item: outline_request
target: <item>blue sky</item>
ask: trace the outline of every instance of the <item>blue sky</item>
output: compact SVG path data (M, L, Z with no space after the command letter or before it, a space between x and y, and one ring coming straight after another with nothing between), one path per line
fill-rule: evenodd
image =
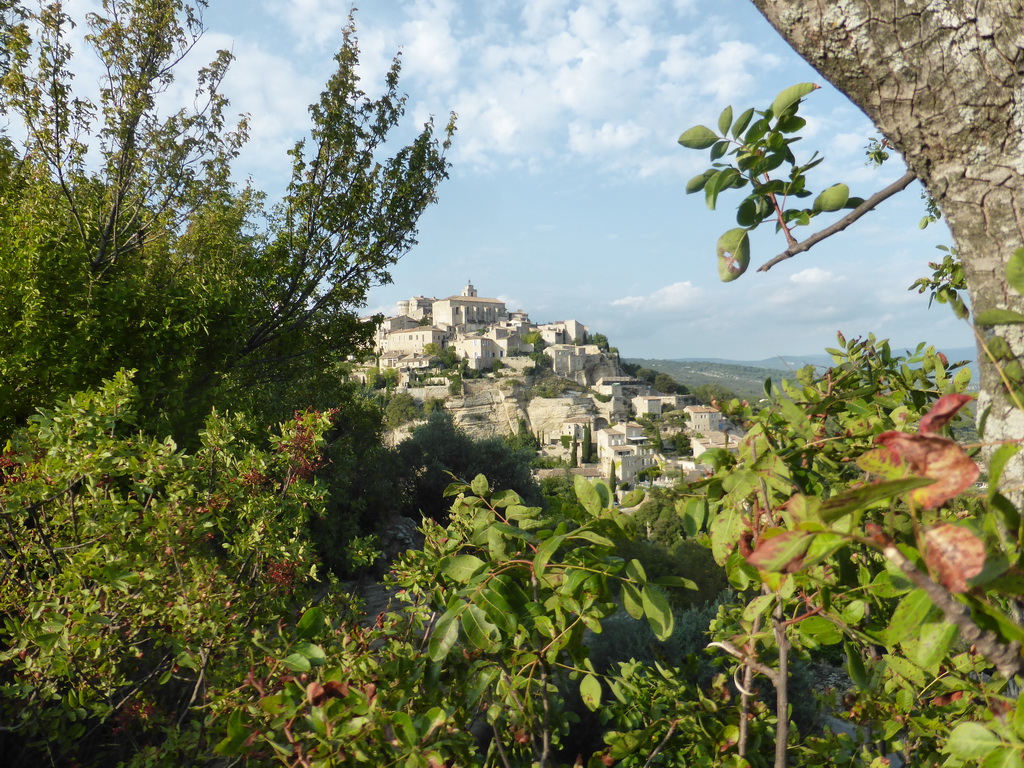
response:
M732 0L365 0L356 15L365 91L375 93L393 54L403 51L402 90L409 94L408 131L434 114L442 124L450 110L459 114L450 178L439 190L440 201L422 218L418 244L393 270L394 284L372 290L366 310L391 313L396 300L414 295L450 296L471 279L482 296L497 296L537 321L574 318L607 335L625 356L763 358L779 354L809 354L833 343L838 328L851 337L872 331L908 348L923 340L948 348L972 345L971 331L944 307L927 308L927 298L906 290L950 238L943 224L918 230L925 209L915 186L836 237L762 275L753 270L785 246L771 231L754 235L751 272L729 285L718 281L713 248L719 234L735 225L732 212L739 195L723 195L717 212L708 211L701 195L685 196L685 182L708 165L706 153L683 149L675 142L681 131L699 122L713 125L724 105L766 107L779 89L808 80L826 86L809 97L802 111L810 122L799 152L821 151L827 157L814 176L820 189L841 180L864 198L904 173L898 158L878 171L865 167L863 147L875 131L867 119L796 56L747 2ZM252 139L237 163L238 175L277 195L289 173L286 151L307 127L307 108L328 78L349 5L335 0L213 0L205 18L210 29L192 59L197 66L215 48L231 48L237 59L223 87L235 111L251 114Z

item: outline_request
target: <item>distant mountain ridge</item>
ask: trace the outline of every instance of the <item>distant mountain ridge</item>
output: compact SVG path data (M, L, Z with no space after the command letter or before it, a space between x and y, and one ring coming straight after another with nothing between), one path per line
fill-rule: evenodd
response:
M764 396L764 381L770 378L776 383L788 378L799 369L808 364L824 368L834 364L832 357L826 353L808 355L778 356L756 361L743 361L719 358L684 358L670 359L624 358L624 362L634 364L670 375L690 390L703 385L714 384L728 388L741 398L757 400ZM943 351L951 362L969 361L973 373L972 388L977 386L977 368L974 362L976 351L972 348L950 348ZM901 354L914 351L893 346L893 354Z
M676 358L661 361L664 362L680 362L685 363L704 362L715 363L724 365L786 370L798 368L808 364L826 367L833 365L832 356L826 353L817 353L802 355L779 355L755 361L748 361L720 358L698 357ZM974 347L961 347L944 349L940 347L939 350L944 353L951 362L958 361L975 361L976 351ZM901 354L912 351L892 344L893 354ZM635 362L632 358L627 362Z

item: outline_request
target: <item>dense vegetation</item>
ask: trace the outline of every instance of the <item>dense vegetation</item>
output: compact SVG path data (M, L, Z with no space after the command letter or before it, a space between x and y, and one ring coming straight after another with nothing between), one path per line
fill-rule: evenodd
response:
M1019 707L1022 516L998 484L1017 443L996 447L983 488L973 453L948 436L966 402L967 376L929 346L899 358L883 340L839 338L829 370L803 369L781 386L765 385L761 409L735 399L721 405L749 431L736 452L710 451L710 476L688 486L622 495L604 483L557 477L539 492L528 475L529 435L473 444L437 409L395 453L381 443L385 421L405 420L410 404L381 389L346 384L340 357L368 336L353 314L368 286L412 240L416 218L444 174L443 149L427 130L389 161L378 161L379 144L402 113L395 66L380 100L367 99L355 84L356 44L349 28L334 75L313 115L312 152L296 147L293 182L282 205L265 212L260 194L231 187L226 171L237 140L222 124L224 100L215 92L227 55L200 77L211 107L158 121L151 105L199 24L184 3L107 1L90 38L109 70L99 109L73 99L64 13L56 3L37 13L6 4L4 106L28 128L24 145L6 142L3 172L3 374L5 446L0 458L0 754L5 765L557 766L884 765L892 752L911 765L1020 766L1024 752L1024 708ZM403 553L387 578L401 599L369 621L340 581L374 561L373 527L403 509L422 518L423 547ZM843 664L852 683L828 713L804 695L811 663ZM86 163L88 137L95 138L100 170ZM828 728L825 713L855 731Z

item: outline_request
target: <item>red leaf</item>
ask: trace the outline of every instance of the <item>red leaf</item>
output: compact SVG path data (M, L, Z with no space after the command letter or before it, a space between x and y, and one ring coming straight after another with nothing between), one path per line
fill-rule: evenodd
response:
M964 527L946 523L942 523L933 527L926 532L925 537L927 548L924 559L928 566L937 573L940 581L951 593L962 593L968 590L967 581L980 573L984 567L986 552L984 542Z
M927 434L909 434L898 432L886 432L876 437L875 442L884 446L909 465L912 471L917 475L930 478L935 481L930 485L914 490L911 495L915 502L927 509L936 508L971 486L980 474L980 469L954 441L944 437Z
M761 538L756 547L746 558L748 563L759 569L777 572L793 572L799 569L803 562L803 558L811 544L812 534L805 531L787 531L768 538Z
M972 397L961 394L946 394L941 397L921 420L918 433L924 434L937 432L951 421L959 410L968 402L973 401Z

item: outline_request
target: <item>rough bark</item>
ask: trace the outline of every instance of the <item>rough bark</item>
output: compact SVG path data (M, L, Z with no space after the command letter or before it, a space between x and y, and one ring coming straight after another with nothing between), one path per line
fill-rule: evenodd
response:
M1000 307L1024 312L1024 299L1005 283L1005 263L1024 241L1024 2L1011 0L751 0L800 55L864 111L901 154L942 210L963 260L974 312ZM1024 414L1012 406L979 341L982 392L978 413L989 410L982 439L990 443L1024 438ZM1018 357L1024 360L1024 325L998 327ZM1024 461L1019 461L1003 476L1006 490L1024 489ZM1024 493L1013 493L1019 502Z

